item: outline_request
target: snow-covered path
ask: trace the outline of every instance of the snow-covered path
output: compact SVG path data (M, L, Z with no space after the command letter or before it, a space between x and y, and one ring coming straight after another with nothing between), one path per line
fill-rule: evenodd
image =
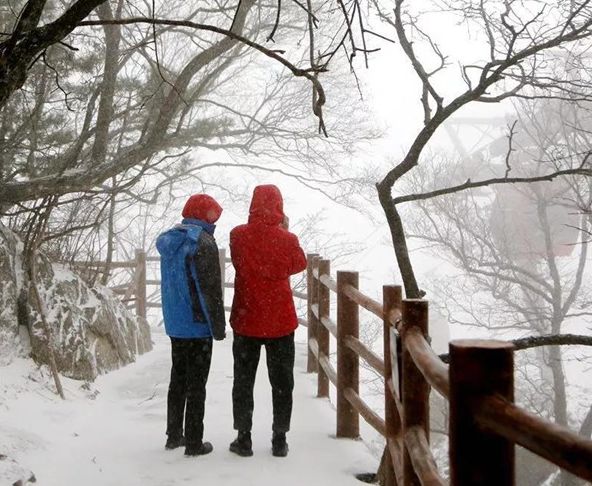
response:
M143 486L199 484L206 486L226 485L257 486L321 485L360 486L353 474L376 470L377 464L361 441L339 440L334 439L335 415L333 408L325 399L315 399L315 377L304 373L305 347L303 343L297 345L295 404L292 431L289 435L290 453L287 458L275 458L270 455L271 397L265 367L261 365L257 383L253 437L254 457L240 458L228 452L228 444L233 438L230 397L232 377L231 339L215 344L206 408L205 439L213 443L215 452L205 457L185 458L182 450L164 451L166 399L170 358L168 339L156 330L154 334L155 349L131 365L99 378L93 386L101 393L91 401L73 380L65 383L69 399L65 403L57 400L42 386L31 386L17 392L13 385L4 385L0 375L0 453L8 454L34 472L41 486L82 485L86 486L133 485ZM25 364L12 364L7 381L18 383L18 371L28 373Z

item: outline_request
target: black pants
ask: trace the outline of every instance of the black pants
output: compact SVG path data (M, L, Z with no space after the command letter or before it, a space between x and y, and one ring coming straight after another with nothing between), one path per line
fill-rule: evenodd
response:
M295 351L294 346L294 333L280 338L256 338L238 335L234 335L233 349L234 363L234 376L232 396L233 400L234 429L241 431L251 431L254 405L253 392L257 369L261 350L261 346L265 346L269 379L272 389L273 413L273 423L272 428L274 432L289 432L292 410L292 394L294 386L293 372Z
M203 423L206 394L206 385L209 373L212 354L212 338L194 339L187 339L171 338L172 352L172 364L167 406L167 435L171 437L179 437L183 435L183 419L185 419L185 437L187 445L200 445L203 438Z

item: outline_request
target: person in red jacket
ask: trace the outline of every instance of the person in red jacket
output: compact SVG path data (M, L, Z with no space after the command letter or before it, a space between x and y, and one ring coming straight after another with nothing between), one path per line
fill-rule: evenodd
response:
M233 350L234 364L234 377L232 394L234 426L239 435L230 445L230 451L242 456L253 455L251 438L252 418L254 405L253 394L254 383L262 346L265 346L269 379L272 387L273 417L272 454L281 458L289 453L285 435L289 431L292 409L294 354L294 332L298 325L289 277L304 270L307 264L305 255L296 236L287 230L287 219L283 211L283 200L279 189L273 185L261 185L254 188L248 223L234 228L230 234L230 252L236 275L230 322L234 332Z

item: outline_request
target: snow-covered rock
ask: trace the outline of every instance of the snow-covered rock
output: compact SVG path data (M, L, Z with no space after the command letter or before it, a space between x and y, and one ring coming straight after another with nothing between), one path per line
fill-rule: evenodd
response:
M97 375L120 367L134 361L136 356L150 350L152 346L148 323L137 320L108 289L99 286L91 288L79 277L63 265L52 263L40 255L37 264L39 290L47 312L47 318L53 336L55 356L58 369L62 374L75 379L93 380ZM27 306L27 291L22 260L23 245L16 236L5 227L0 224L0 366L8 364L16 357L31 355L39 362L48 363L47 338L39 315Z
M3 484L15 486L26 486L24 485L35 483L36 481L35 475L30 471L24 468L16 461L5 455L0 454L0 479Z

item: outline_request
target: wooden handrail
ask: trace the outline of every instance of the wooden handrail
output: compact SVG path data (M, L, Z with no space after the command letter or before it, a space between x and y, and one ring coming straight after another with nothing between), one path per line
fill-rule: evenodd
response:
M107 267L115 269L118 268L135 268L136 266L135 261L121 262L92 262L76 261L64 262L65 263L73 266L90 267L88 268L99 267Z
M358 339L351 336L348 336L345 340L346 345L360 357L366 361L375 371L382 375L384 371L384 361L377 355L372 351Z
M128 281L128 282L110 287L108 287L109 289L113 291L120 290L128 290L126 289L130 287L129 286L133 285L133 282Z
M405 344L414 362L423 375L431 386L437 390L443 397L448 398L450 394L450 383L448 373L448 368L433 351L417 327L413 327L407 331L405 338Z
M587 480L592 482L592 441L581 437L564 427L544 420L518 407L499 396L490 396L478 402L474 410L475 419L479 425L529 450L562 468Z
M440 476L424 430L419 426L414 426L407 429L404 440L412 463L419 480L423 486L442 486L446 484Z
M355 391L348 387L344 392L346 398L351 405L365 420L371 426L384 437L386 434L386 428L384 420L369 407L360 397Z
M337 373L335 369L330 362L329 358L323 355L319 355L319 348L317 340L314 338L309 339L309 347L321 366L324 370L328 377L331 383L335 386L337 385Z
M335 386L337 385L337 373L335 369L330 362L329 358L323 355L318 357L319 364L323 369L327 375L331 383Z
M344 294L348 297L354 302L372 313L383 320L384 314L382 305L378 302L367 296L361 292L350 285L346 285L343 289Z
M337 337L337 325L335 321L328 317L322 317L320 320L321 324L330 332L332 336Z
M115 294L120 295L125 295L128 290L128 287L119 288L115 287L109 289Z
M311 351L316 358L318 359L319 352L318 347L318 343L316 339L317 338L310 338L308 341L308 346Z
M321 275L319 279L320 283L331 290L332 291L336 293L337 291L337 283L334 279L329 276L331 275Z
M307 293L301 292L294 290L292 290L292 295L300 299L306 300L308 297Z

